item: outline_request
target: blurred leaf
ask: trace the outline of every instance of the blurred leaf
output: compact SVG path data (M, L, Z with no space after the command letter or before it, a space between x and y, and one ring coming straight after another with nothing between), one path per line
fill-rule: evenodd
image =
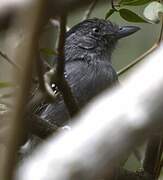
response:
M159 13L163 13L163 5L160 3L155 1L155 2L150 3L145 9L143 15L144 13L145 18L146 18L151 21L155 23L158 23L160 20Z
M4 115L4 113L8 112L9 109L7 105L0 103L0 116L3 115Z
M12 83L8 82L0 82L0 88L5 88L12 87L14 85Z
M122 5L135 6L143 5L148 3L154 0L121 0L119 4Z
M111 9L106 13L105 18L106 19L107 19L116 11L113 9Z
M121 0L119 3L119 4L123 3L127 3L132 1L136 1L134 0Z
M119 12L121 17L127 21L131 22L144 23L148 23L148 22L135 13L130 10L126 9L120 9Z
M14 95L11 93L9 94L0 94L0 99L10 98Z
M46 55L51 56L57 55L57 52L55 50L48 48L41 48L40 51Z

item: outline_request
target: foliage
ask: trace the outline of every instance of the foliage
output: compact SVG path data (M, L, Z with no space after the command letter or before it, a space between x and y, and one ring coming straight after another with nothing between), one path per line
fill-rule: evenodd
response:
M160 3L155 1L155 2L150 3L145 9L144 12L144 16L151 21L155 23L158 23L160 19L159 14L162 13L163 13L163 5Z
M48 56L54 56L58 54L57 51L53 50L55 49L46 48L42 48L41 47L40 52Z
M154 23L158 23L160 18L159 17L158 13L163 12L163 4L160 3L160 2L152 0L121 0L115 5L112 0L112 8L107 11L105 17L105 19L107 19L112 15L115 13L118 13L121 17L127 21L131 22L142 23L150 23L150 22ZM131 10L129 8L132 6L143 6L141 5L146 6L144 10L144 17L141 16L137 14Z

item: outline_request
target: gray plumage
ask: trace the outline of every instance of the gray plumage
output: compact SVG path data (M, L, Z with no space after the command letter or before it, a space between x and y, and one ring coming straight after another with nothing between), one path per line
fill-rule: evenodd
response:
M110 87L118 81L117 74L112 65L111 58L112 53L117 43L118 39L129 35L140 29L134 26L128 26L120 27L117 25L105 20L95 18L93 19L86 20L76 25L69 30L66 35L65 50L65 77L75 97L80 108L81 108L93 98L105 89ZM69 118L69 114L64 104L62 97L59 97L54 103L43 106L39 114L44 120L49 121L59 126L63 125Z
M119 29L119 27L107 21L99 19L90 19L92 20L87 20L75 26L67 33L65 45L65 77L75 97L80 108L81 108L87 103L94 97L108 87L111 87L118 79L117 75L111 63L111 55L114 48L117 42L117 38L113 36ZM69 118L69 114L62 98L63 97L58 97L54 103L46 105L40 109L39 115L45 120L49 121L60 126L64 124Z
M79 107L81 108L86 105L89 101L105 89L110 88L118 82L118 78L117 74L112 65L111 58L112 53L119 39L129 35L140 29L134 26L128 26L120 27L108 21L100 19L95 18L93 19L86 20L76 25L69 30L66 35L65 50L65 78L68 83L77 102ZM62 126L66 124L70 118L68 111L64 103L62 96L60 94L53 103L49 104L50 103L43 102L38 106L32 112L40 117L44 121L48 122L53 125L58 126ZM34 135L29 142L28 147L21 149L23 154L29 153L33 147L37 144L38 140ZM53 63L57 63L57 59L55 59Z

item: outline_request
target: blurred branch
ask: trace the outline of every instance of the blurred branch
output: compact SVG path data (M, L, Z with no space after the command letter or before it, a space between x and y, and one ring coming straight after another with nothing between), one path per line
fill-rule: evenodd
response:
M56 70L56 74L54 74L52 81L53 82L55 83L56 82L58 88L63 96L64 101L70 114L70 116L74 116L78 111L78 106L75 99L67 82L64 76L65 68L65 59L64 46L65 42L66 28L66 22L67 17L64 13L61 17L60 24L60 33L59 37L58 54L58 61Z
M132 68L134 66L140 62L147 56L152 53L152 52L158 48L158 44L154 44L152 47L143 54L129 64L123 68L121 70L117 72L118 76L122 75L124 73L128 70Z
M111 6L113 10L117 11L117 10L114 4L114 0L110 0L111 2Z
M44 63L41 57L40 58L40 54L38 51L38 54L36 64L37 71L39 84L39 88L41 89L43 93L46 93L46 89L44 79L45 68L44 67Z
M6 143L8 139L8 137L6 137L6 133L8 132L9 128L9 120L8 122L7 116L8 116L11 109L6 105L2 102L0 102L0 145L2 144L6 144Z
M146 150L145 154L145 158L143 163L144 171L153 177L153 179L158 179L160 175L162 166L162 161L161 159L163 151L163 139L162 135L155 134L151 136L153 137L149 139ZM152 50L155 50L160 44L162 39L163 29L163 20L162 18L162 22L161 31L158 40L152 48L155 48ZM148 51L151 51L151 52L148 53L152 53L151 49Z
M163 148L163 139L162 134L160 138L158 153L157 154L157 163L155 169L155 178L158 179L161 174L161 169L162 167L161 162L162 164L161 160L162 162Z
M161 157L163 148L162 143L162 136L159 134L155 134L151 136L149 140L147 146L146 150L145 157L143 165L144 171L151 175L151 176L155 178L153 179L158 179L158 178L160 174L159 175L159 170L158 170L160 167Z
M71 117L75 115L78 111L78 106L75 99L67 82L64 75L65 75L65 57L64 48L66 32L66 27L67 15L63 13L61 16L60 23L60 30L59 39L58 50L58 54L57 59L58 57L57 65L52 68L51 70L46 73L45 73L44 77L45 87L48 94L51 98L52 99L54 100L57 95L57 92L54 91L52 87L52 83L53 84L59 89L59 93L61 93L63 97L65 103L69 112Z
M65 43L66 29L67 20L67 16L68 15L65 14L61 15L60 20L60 32L59 37L58 52L58 61L56 69L56 74L58 81L63 81L61 80L64 79L65 62L65 58L64 47ZM61 82L57 82L59 83Z
M14 18L15 14L14 10L9 10L11 11L7 11L0 13L0 31L3 31L8 29L12 23L12 22Z
M163 15L161 15L161 26L160 33L158 39L154 45L148 50L143 54L136 59L132 62L123 68L117 73L119 76L126 72L126 71L130 69L134 66L140 62L147 56L150 54L159 47L162 40L163 32Z
M10 64L15 68L20 71L21 69L16 63L9 58L6 54L1 51L0 52L0 56L2 57Z
M52 137L41 147L25 162L21 164L15 180L30 180L33 178L37 180L51 179L58 180L88 179L92 180L108 172L108 167L111 168L120 163L129 152L154 132L163 127L162 117L163 117L163 98L159 98L163 96L163 70L162 72L163 63L162 59L163 53L163 46L160 46L148 59L144 65L131 75L129 79L124 82L124 86L116 89L111 93L102 95L94 105L90 105L88 109L83 112L81 118L78 118L79 121L72 125L72 131L65 134L61 133L57 138ZM43 168L43 172L39 170ZM113 137L111 138L105 138L107 137ZM137 88L135 89L135 84Z
M162 169L163 167L163 158L160 163L160 167L159 171L161 171L159 172L160 174Z
M58 52L58 64L49 71L45 73L44 64L43 60L40 57L38 52L37 62L36 67L37 65L37 70L39 81L40 89L41 89L43 93L39 93L37 92L36 98L33 98L31 104L30 102L28 110L32 109L32 106L37 104L42 101L53 101L58 94L55 90L53 90L52 84L55 84L59 91L63 96L65 103L66 104L68 109L71 116L74 116L78 111L78 107L74 98L71 92L71 90L66 81L64 76L65 62L64 48L66 28L66 17L64 14L61 19L61 23L60 28L61 26L60 34ZM32 132L42 138L48 135L57 130L57 127L47 122L45 122L40 118L36 116L32 115L27 122L31 122L30 123L29 127Z
M25 40L20 47L13 51L13 59L17 60L18 64L21 62L23 69L22 74L15 72L13 72L14 76L14 81L20 85L20 87L17 91L17 94L15 102L15 108L11 117L11 128L9 136L9 140L7 148L5 164L3 170L2 168L3 176L1 179L5 180L9 180L13 179L13 174L16 163L16 156L21 143L24 137L26 136L27 126L26 118L24 116L25 109L29 93L32 77L32 70L33 62L35 55L39 33L42 22L44 19L44 8L46 7L46 3L43 1L39 1L30 1L26 9L20 9L17 13L17 22L13 28L8 33L8 38L10 35L10 40L15 39L19 41L17 34L17 28L20 28L20 25L24 30L24 38ZM26 11L31 10L27 17L25 11ZM13 48L11 41L9 44L11 49Z
M83 20L89 19L98 1L99 0L96 0L92 1L88 9L85 13L84 18L83 16Z

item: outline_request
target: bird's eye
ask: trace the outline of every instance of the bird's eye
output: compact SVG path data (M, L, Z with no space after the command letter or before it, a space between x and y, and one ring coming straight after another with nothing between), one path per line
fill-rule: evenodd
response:
M99 31L100 30L96 27L92 29L94 31L92 32L98 33Z

